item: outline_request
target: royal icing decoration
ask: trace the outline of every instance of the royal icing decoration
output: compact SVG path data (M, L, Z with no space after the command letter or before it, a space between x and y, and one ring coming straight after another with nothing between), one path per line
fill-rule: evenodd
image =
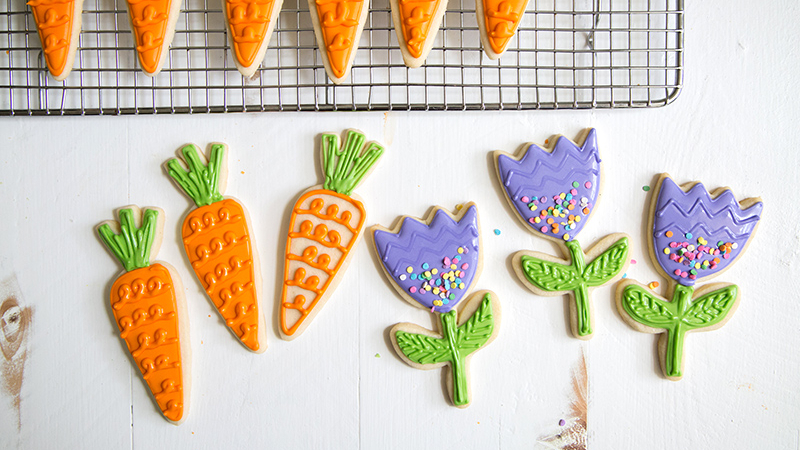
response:
M188 169L188 173L178 158L168 161L166 171L195 203L197 207L186 216L181 231L186 254L198 279L232 333L249 349L255 352L263 352L266 348L265 326L259 308L259 301L261 285L258 261L246 212L239 201L231 197L223 197L225 171L227 147L223 144L212 144L208 164L195 145L189 144L180 150Z
M223 0L224 11L228 28L229 38L237 68L243 75L248 77L253 75L263 59L280 10L283 0Z
M81 23L82 0L32 0L27 3L31 8L34 20L36 24L46 63L49 71L54 78L59 81L64 80L70 73L78 43L78 35L80 31Z
M161 70L170 44L174 36L175 24L180 8L180 2L176 0L127 0L128 10L137 52L138 60L144 72L150 76L154 76Z
M161 411L168 420L179 424L185 417L189 394L186 380L188 376L188 339L182 337L186 324L179 298L182 303L182 286L177 275L161 262L150 263L150 259L157 251L163 226L163 211L156 209L146 209L141 211L136 207L128 207L119 211L119 222L105 222L98 227L97 231L101 239L127 270L113 284L110 297L111 309L121 335ZM117 235L112 227L120 231Z
M522 251L514 255L513 264L515 271L524 284L536 294L549 296L570 293L574 299L570 307L572 333L578 338L589 339L593 332L590 293L592 288L606 284L621 274L628 263L629 236L619 233L605 236L585 254L576 238L594 210L600 194L600 160L595 129L588 129L580 146L560 135L551 149L532 144L516 157L499 151L494 154L498 176L509 203L530 232L556 241L564 245L569 260L562 260L543 253Z
M431 49L436 35L441 25L448 0L391 0L392 17L404 61L407 66L414 68L422 65Z
M300 335L323 306L344 274L355 247L360 240L366 216L363 203L352 192L371 170L384 152L384 147L374 142L367 142L363 133L353 130L347 130L344 144L340 146L338 134L323 134L321 148L321 163L325 177L324 184L313 187L302 194L292 209L284 261L284 278L281 299L280 321L282 338L289 340Z
M709 194L701 183L693 183L680 188L666 173L660 177L653 198L648 228L651 232L649 246L652 258L665 276L671 279L672 301L665 299L635 281L626 278L617 288L617 306L624 320L637 330L652 333L663 333L658 345L662 367L667 378L678 381L683 375L683 342L688 331L708 331L721 327L732 315L739 301L739 289L735 284L716 283L695 289L695 284L699 279L712 277L727 269L743 252L760 219L763 206L759 198L750 198L738 203L730 189L721 189Z
M364 0L309 0L309 8L314 23L317 40L328 76L336 84L341 83L348 75L357 50L361 34L367 18L369 4Z
M499 328L499 304L494 293L483 291L473 294L462 309L475 313L460 313L457 309L476 281L481 265L480 252L481 248L477 208L473 203L468 203L455 218L444 210L437 207L428 218L421 220L405 216L397 229L391 230L378 226L372 228L374 245L385 273L396 290L408 301L438 315L440 326L440 335L412 324L402 323L395 326L391 332L393 346L402 359L415 368L428 369L450 364L453 376L448 384L453 404L464 408L470 403L468 380L468 357L495 338Z
M478 0L476 4L478 9L477 13L478 23L485 52L490 59L497 59L502 55L510 43L520 23L529 0Z

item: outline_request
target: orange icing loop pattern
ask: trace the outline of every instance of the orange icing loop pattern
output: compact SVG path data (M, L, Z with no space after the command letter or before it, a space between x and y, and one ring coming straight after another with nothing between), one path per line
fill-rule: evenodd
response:
M497 54L503 53L509 41L514 35L516 29L527 6L528 0L483 0L485 19L486 33L492 50Z
M403 35L405 39L407 49L411 55L415 58L421 57L426 39L430 31L431 21L434 16L440 2L446 0L400 0L399 4Z
M258 324L258 311L254 281L255 276L253 267L251 242L244 217L244 212L240 204L232 199L226 199L193 210L185 220L182 229L182 239L188 256L194 259L190 262L197 273L205 273L198 277L226 323L246 346L256 352L259 348L256 331Z
M31 7L45 55L45 60L49 70L54 76L60 76L66 68L72 34L73 20L74 0L34 0L27 3Z
M333 280L333 274L337 273L357 239L365 218L365 212L363 204L337 192L320 189L308 192L297 201L296 205L302 205L310 199L309 208L305 209L296 206L292 218L287 246L283 298L287 298L288 289L302 289L312 299L307 306L307 296L302 294L295 295L291 302L282 303L281 325L283 333L291 336L298 329ZM347 243L343 246L341 235L335 230L331 230L323 223L318 223L315 228L311 220L303 220L298 226L295 220L302 215L312 216L341 225L352 233L351 238L343 240ZM345 211L337 217L340 207L332 203L323 211L326 196L332 200L341 199L356 208L355 212ZM293 254L291 250L295 239L305 239L314 242L307 245L301 242L302 255ZM286 310L294 310L300 313L300 318L292 324L287 323ZM336 254L328 254L332 249ZM323 247L318 247L312 243L319 244ZM314 275L306 276L313 271ZM335 261L332 268L331 261Z
M118 278L111 290L110 300L115 318L120 330L120 336L125 342L164 415L172 421L179 421L183 415L183 395L181 358L177 314L177 301L172 286L172 279L168 270L160 264L153 265L128 272Z
M358 21L364 4L364 0L316 0L316 6L323 36L325 48L331 68L336 77L341 77L345 74L350 57L356 44L354 40L358 31Z
M144 70L149 73L155 72L159 65L163 45L168 26L168 17L171 7L171 2L177 0L127 0L128 7L135 39L139 62Z
M273 7L274 0L225 0L225 12L228 18L233 44L233 50L238 62L243 66L250 66L254 64L259 49L267 31L271 20L270 13Z

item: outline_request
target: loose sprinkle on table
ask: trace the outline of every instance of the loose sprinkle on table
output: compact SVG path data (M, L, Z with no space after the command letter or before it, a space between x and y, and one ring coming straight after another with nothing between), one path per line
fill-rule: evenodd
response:
M494 229L494 233L495 235L499 235L501 234L501 230L497 229Z
M651 189L650 186L646 185L642 187L643 192L644 191L647 192Z

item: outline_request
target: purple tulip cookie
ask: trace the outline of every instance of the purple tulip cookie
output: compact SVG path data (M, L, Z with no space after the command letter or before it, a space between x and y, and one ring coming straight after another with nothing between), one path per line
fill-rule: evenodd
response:
M739 303L740 293L738 286L728 283L714 283L695 288L700 279L714 277L729 268L745 250L759 222L763 206L760 198L749 198L738 202L729 188L719 188L709 193L701 183L693 182L679 186L666 174L662 174L653 190L649 216L647 241L651 258L656 266L670 281L666 294L671 301L656 294L634 280L626 279L618 285L616 292L617 308L624 321L638 331L661 335L658 343L659 357L665 376L672 381L682 379L684 358L683 343L688 332L710 331L721 327L729 320Z
M393 230L377 225L371 228L371 236L383 270L392 285L405 300L438 316L439 333L410 323L396 324L391 331L391 339L394 349L403 361L415 368L427 370L448 366L452 375L448 377L447 389L453 404L458 407L468 407L471 398L468 377L470 357L479 349L490 343L497 336L500 320L500 306L495 293L485 290L468 294L475 283L482 267L480 231L477 208L474 203L467 203L455 216L436 206L425 219L402 216Z
M562 136L556 137L550 147L540 147L534 144L526 144L515 156L497 150L493 153L498 177L508 202L525 228L533 234L560 243L566 259L531 251L519 251L513 257L512 264L515 272L523 284L537 295L548 296L568 295L573 299L570 303L571 328L574 336L580 339L590 339L593 333L593 317L590 299L591 290L608 283L621 276L628 264L629 238L626 234L616 233L606 236L584 253L576 238L586 225L600 198L602 175L595 129L587 129L579 137L578 144Z

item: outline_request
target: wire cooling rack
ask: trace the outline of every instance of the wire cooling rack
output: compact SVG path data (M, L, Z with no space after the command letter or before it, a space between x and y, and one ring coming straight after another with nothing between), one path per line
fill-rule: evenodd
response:
M0 0L0 115L72 115L237 112L289 110L504 110L656 107L671 103L682 87L684 0L531 0L512 44L498 61L489 60L482 52L473 0L450 0L441 30L423 68L409 69L404 65L392 24L389 0L373 0L350 78L337 87L328 80L315 39L306 0L285 0L276 29L260 70L249 80L239 74L231 57L220 0L185 0L164 70L153 79L143 74L137 65L132 34L129 29L125 0L85 0L82 29L74 70L63 83L48 76L35 25L24 0Z

